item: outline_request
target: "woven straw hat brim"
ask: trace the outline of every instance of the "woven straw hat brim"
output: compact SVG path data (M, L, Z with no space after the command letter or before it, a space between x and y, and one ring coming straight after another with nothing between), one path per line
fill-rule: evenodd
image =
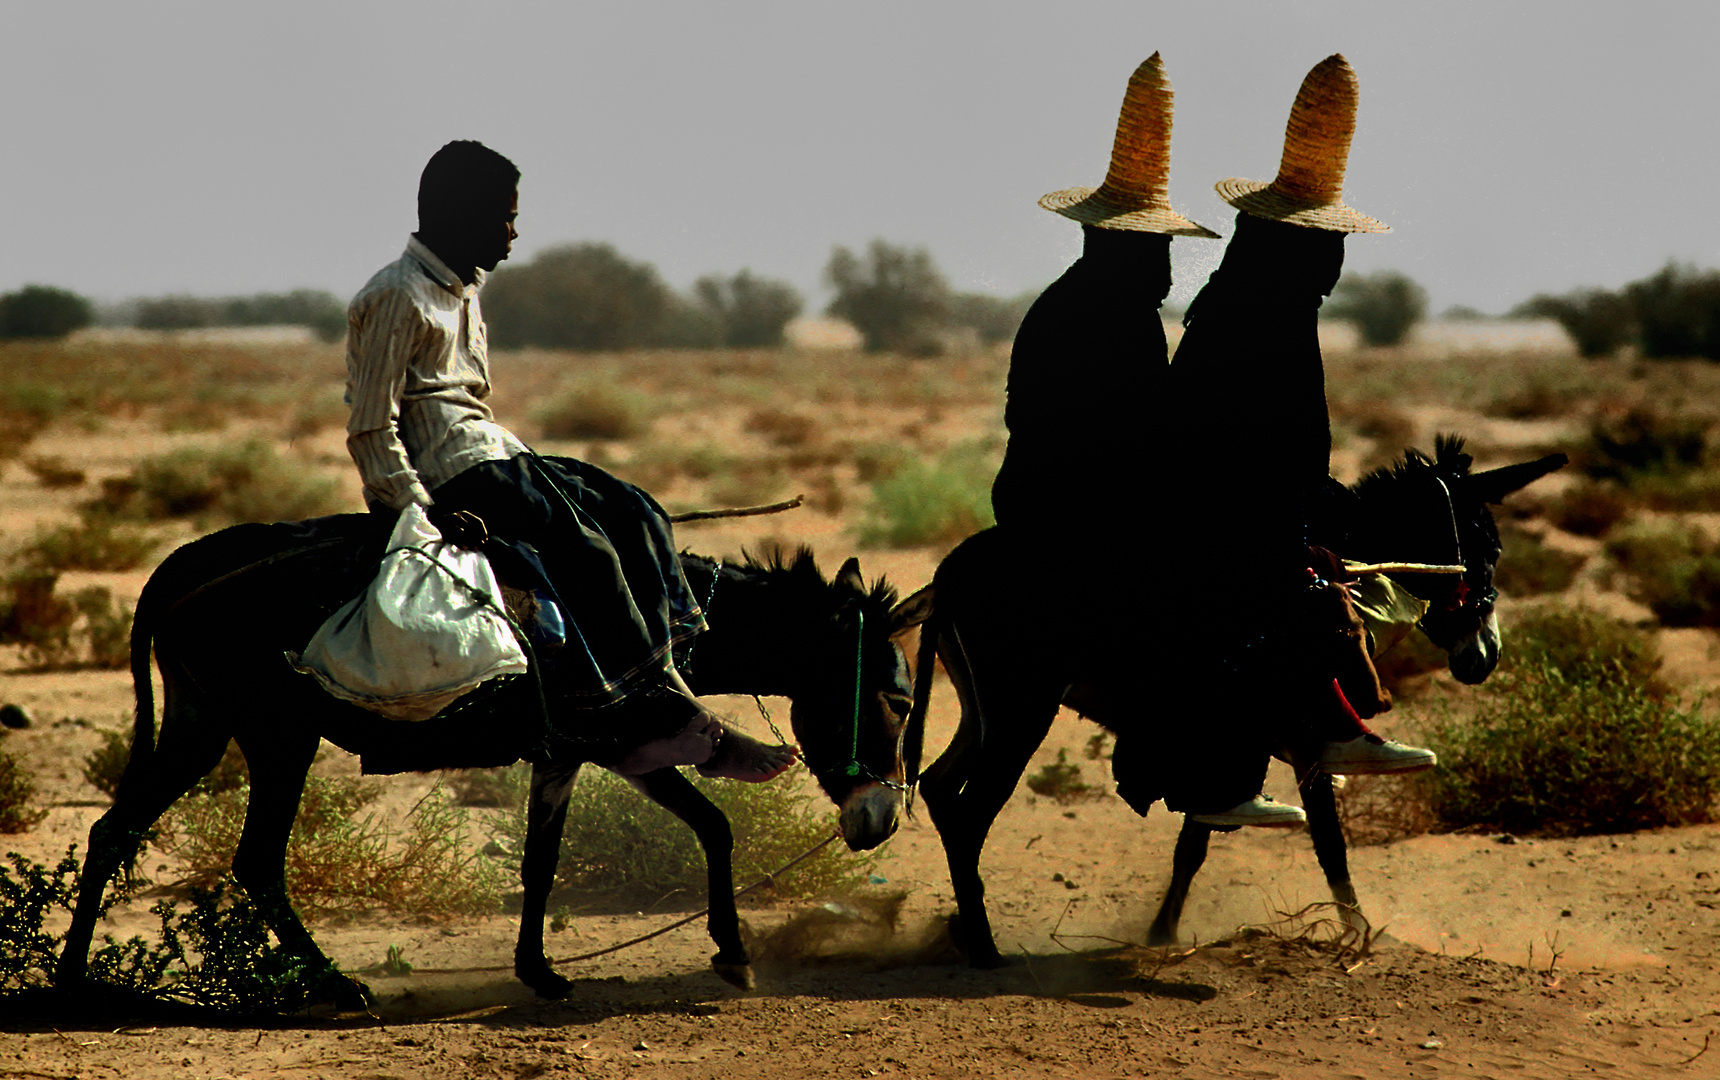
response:
M1340 202L1319 204L1286 196L1275 189L1272 183L1231 178L1219 182L1215 187L1221 198L1234 207L1253 216L1301 226L1346 233L1391 233L1391 227Z
M1038 201L1041 207L1084 224L1107 229L1148 232L1168 235L1207 238L1220 238L1219 234L1167 208L1120 207L1097 195L1098 189L1093 187L1075 187L1047 194Z

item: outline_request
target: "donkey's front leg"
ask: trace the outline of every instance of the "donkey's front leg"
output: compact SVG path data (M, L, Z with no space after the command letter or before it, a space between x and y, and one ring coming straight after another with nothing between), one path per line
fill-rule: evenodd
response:
M515 975L542 997L559 998L568 994L573 982L555 972L543 948L543 928L548 896L554 880L570 796L580 765L557 764L533 765L528 800L526 837L520 866L523 895L520 928L515 951Z
M754 981L750 960L740 935L738 912L735 904L732 868L733 833L726 816L675 768L664 768L636 777L628 778L641 792L676 815L696 833L706 858L709 901L708 930L719 951L711 958L714 970L724 980L741 989L753 989Z

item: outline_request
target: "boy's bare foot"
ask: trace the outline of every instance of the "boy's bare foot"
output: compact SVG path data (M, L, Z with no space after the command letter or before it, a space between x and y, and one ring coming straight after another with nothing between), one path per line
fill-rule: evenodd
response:
M766 744L740 731L723 728L709 759L697 767L701 775L755 783L766 782L780 775L791 767L799 756L796 747L786 744L774 745Z
M701 709L679 734L644 744L605 766L624 776L637 776L666 767L697 766L702 775L752 782L766 782L787 770L799 757L794 746L765 744L741 732L728 729L714 714Z

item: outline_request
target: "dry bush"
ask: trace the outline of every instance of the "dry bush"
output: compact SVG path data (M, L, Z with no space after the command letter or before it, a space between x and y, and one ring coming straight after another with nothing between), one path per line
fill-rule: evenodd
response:
M1598 482L1584 479L1573 484L1557 497L1547 502L1546 509L1549 520L1561 529L1580 536L1597 537L1603 536L1632 513L1633 503L1622 486L1612 482Z
M90 586L64 597L57 593L58 574L26 566L0 578L0 644L19 644L26 668L41 671L84 667L123 668L129 663L129 637L133 611L116 601L106 586Z
M1025 778L1026 786L1034 793L1063 804L1099 797L1104 793L1102 786L1087 783L1082 779L1080 766L1067 760L1067 750L1059 748L1056 762L1046 764Z
M1417 429L1409 415L1388 401L1352 397L1336 399L1332 404L1332 418L1335 423L1370 440L1373 444L1367 467L1388 462L1400 456L1415 440Z
M546 439L599 439L622 440L638 437L648 431L653 410L649 399L639 393L604 383L590 382L567 389L535 412L534 418Z
M33 780L12 755L3 748L8 733L0 728L0 834L21 833L31 828L46 816L46 810L32 807L38 789Z
M111 798L115 796L130 756L135 730L129 725L120 729L99 729L102 744L84 758L82 774L87 782ZM197 794L215 794L234 790L249 783L248 768L236 743L230 743L216 767L191 789Z
M650 902L680 894L692 899L706 895L704 857L692 832L661 807L640 797L626 781L601 769L583 770L571 797L557 874L558 885L575 893ZM794 775L766 784L742 784L694 776L691 780L728 818L735 837L733 872L737 884L749 884L831 835L833 827L828 806ZM826 895L860 886L878 856L831 845L773 883L769 894L781 898ZM512 813L496 822L494 838L512 869L517 870L525 836L525 810L523 798Z
M1604 549L1618 569L1627 576L1626 591L1634 599L1648 606L1665 626L1720 626L1720 546L1694 527L1663 521L1640 521L1611 535Z
M39 485L50 490L57 490L81 486L87 478L85 471L69 464L63 458L56 456L35 456L25 460L24 465L36 479Z
M777 408L760 408L753 410L748 416L744 426L747 431L764 436L774 445L782 447L802 446L812 440L817 431L818 424L814 418L801 413L788 411Z
M287 889L296 909L308 916L386 910L418 915L490 914L498 910L504 880L496 863L471 849L467 816L439 787L418 804L401 830L390 829L373 814L359 814L382 790L374 781L343 780L309 777L289 841L286 864ZM242 786L226 792L182 798L161 821L156 846L177 858L184 881L206 887L219 882L229 869L242 829L251 789Z
M1441 824L1430 807L1425 785L1418 775L1407 776L1371 775L1345 777L1336 793L1338 814L1346 839L1350 844L1363 846L1385 844L1436 831Z
M19 553L23 564L45 571L126 571L138 568L156 551L162 541L139 529L120 524L105 516L86 514L75 524L40 529Z
M1530 596L1562 592L1572 585L1588 557L1578 553L1557 550L1542 543L1539 537L1510 521L1502 521L1499 527L1505 550L1496 571L1495 584L1501 592L1511 596Z
M187 517L232 523L295 520L339 512L343 507L336 482L280 455L271 444L254 438L241 443L207 447L187 447L143 461L126 477L104 481L103 495L86 506L91 513L146 520Z

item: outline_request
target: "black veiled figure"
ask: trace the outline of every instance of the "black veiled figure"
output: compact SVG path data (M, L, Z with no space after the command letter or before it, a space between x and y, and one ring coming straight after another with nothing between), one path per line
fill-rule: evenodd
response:
M1036 565L1055 567L1052 592L1060 598L1065 632L1058 637L1072 663L1102 671L1138 661L1144 642L1136 604L1137 584L1119 554L1136 526L1141 477L1157 447L1148 436L1164 395L1166 342L1158 310L1170 287L1169 235L1083 226L1084 254L1034 302L1018 330L1012 351L1005 419L1011 437L991 495L998 524Z
M1175 501L1184 517L1183 537L1195 549L1224 565L1239 558L1274 575L1299 572L1306 564L1303 550L1314 508L1327 492L1331 440L1317 325L1320 304L1335 286L1342 268L1344 234L1268 220L1241 213L1221 264L1195 299L1185 318L1185 334L1169 370L1169 392L1178 406L1168 418L1175 448L1199 469L1184 475L1200 480L1182 486ZM1207 482L1210 476L1226 477L1223 485Z

